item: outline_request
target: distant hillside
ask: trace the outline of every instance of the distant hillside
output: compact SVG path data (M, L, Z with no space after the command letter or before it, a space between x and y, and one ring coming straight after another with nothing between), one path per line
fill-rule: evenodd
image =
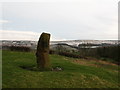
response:
M69 51L78 51L78 47L76 46L69 45L65 43L59 43L57 44L52 44L50 45L50 49L55 50L62 49L60 50L66 51L64 50Z
M118 40L69 40L65 41L51 41L50 43L52 44L65 43L69 45L78 46L80 44L85 44L89 43L94 44L101 44L105 43L110 44L118 44Z
M64 41L50 41L51 48L56 47L57 44L65 44L61 46L68 47L71 49L77 49L77 46L80 44L88 44L86 43L94 44L106 44L117 45L118 44L118 40L68 40ZM22 41L24 40L18 41L13 41L7 40L4 40L0 41L1 42L0 45L1 46L13 46L11 45L16 46L27 46L33 49L36 49L37 43L37 41Z

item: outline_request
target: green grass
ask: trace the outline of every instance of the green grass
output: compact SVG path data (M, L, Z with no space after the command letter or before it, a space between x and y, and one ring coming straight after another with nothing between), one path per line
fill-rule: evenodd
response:
M118 84L118 66L116 65L111 65L112 68L105 66L107 67L95 67L90 65L78 64L73 62L75 59L57 55L50 55L50 57L51 63L53 67L58 66L62 67L63 69L63 71L32 71L21 68L20 66L35 66L36 64L36 58L34 53L32 52L23 52L3 51L2 54L2 65L3 69L2 74L2 84L3 88L119 88ZM113 70L117 71L117 72L113 72ZM87 62L86 60L85 62Z

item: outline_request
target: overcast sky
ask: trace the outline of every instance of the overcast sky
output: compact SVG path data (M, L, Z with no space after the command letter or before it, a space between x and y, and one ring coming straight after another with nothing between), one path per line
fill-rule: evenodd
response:
M14 2L14 0L7 2L8 0L3 1L5 2L0 3L0 23L1 27L0 28L0 33L2 34L2 38L1 36L0 39L9 40L33 40L38 41L39 37L42 32L47 32L51 34L52 36L51 40L75 40L82 39L107 40L111 40L118 39L118 1L120 0L60 0L43 0L45 1L41 0L39 2L36 0L29 2L27 1L29 0L24 0L25 2L22 0L18 2Z

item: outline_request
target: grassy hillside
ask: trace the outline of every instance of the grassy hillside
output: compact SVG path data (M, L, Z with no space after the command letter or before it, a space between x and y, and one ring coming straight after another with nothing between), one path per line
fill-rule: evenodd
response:
M35 66L36 64L36 60L35 56L33 52L23 52L3 51L2 54L3 71L2 75L3 73L2 79L3 77L2 84L3 88L118 88L118 66L114 64L107 62L100 61L96 60L85 60L75 59L57 55L50 55L51 62L53 67L58 66L59 66L64 70L62 71L35 71L27 70L20 67L23 66Z

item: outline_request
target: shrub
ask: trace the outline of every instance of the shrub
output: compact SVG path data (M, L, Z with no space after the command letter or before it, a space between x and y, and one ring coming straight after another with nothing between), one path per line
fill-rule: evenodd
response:
M120 50L120 46L116 46L118 45L114 46L116 45L112 46L103 46L105 47L101 46L103 47L91 48L79 48L79 52L71 52L64 50L55 51L51 50L50 53L50 54L54 54L52 53L57 54L69 57L76 58L86 58L90 57L97 58L103 58L107 60L107 59L113 61L115 63L120 64L119 59L120 61L120 55L119 54Z
M24 46L11 46L10 49L12 51L20 51L27 52L31 51L30 47Z
M66 52L59 52L59 55L61 55L74 58L81 58L81 56L74 53Z
M53 50L50 50L49 53L50 54L54 54L57 53Z
M114 60L118 62L119 62L120 56L119 57L120 46L108 46L106 47L101 47L97 48L97 53L99 56L100 57L109 58Z
M79 49L79 52L81 56L86 57L90 57L101 58L105 58L108 59L106 58L110 59L115 60L113 61L119 62L120 56L119 58L119 54L118 56L120 50L120 46L116 46L118 45L114 46L107 46L95 48L86 48L88 49L84 48Z

